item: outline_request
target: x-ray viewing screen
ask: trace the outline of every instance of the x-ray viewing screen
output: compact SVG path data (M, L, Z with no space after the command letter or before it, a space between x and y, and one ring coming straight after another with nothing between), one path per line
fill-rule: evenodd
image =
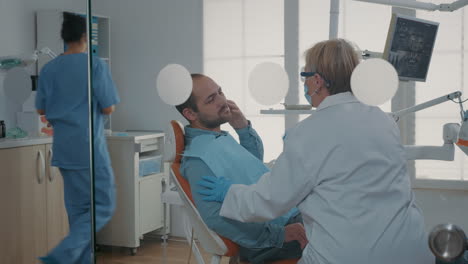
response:
M405 16L397 14L393 14L388 34L385 48L383 58L389 61L395 68L398 74L400 80L425 81L429 67L437 33L439 23Z

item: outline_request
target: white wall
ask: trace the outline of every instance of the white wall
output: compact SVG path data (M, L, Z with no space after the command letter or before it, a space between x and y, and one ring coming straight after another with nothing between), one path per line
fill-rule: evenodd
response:
M26 56L31 55L35 47L35 39L34 12L39 9L64 9L84 12L82 11L86 10L86 1L82 0L79 1L75 0L0 0L0 33L1 39L0 52L0 56L22 55ZM21 110L21 105L12 103L5 96L3 84L5 73L0 73L0 120L5 120L7 128L15 127L16 123L15 113ZM30 73L35 73L35 68L29 68Z
M163 130L167 128L171 119L183 120L174 107L164 104L157 95L155 83L157 74L164 66L170 63L177 63L183 65L191 72L201 72L203 68L203 39L202 0L173 0L169 1L141 0L136 2L125 0L94 0L94 9L97 14L111 17L111 60L113 77L116 82L122 102L118 105L115 113L112 117L112 130L140 129L145 130Z
M444 223L452 223L459 226L468 232L468 191L448 190L426 189L414 189L417 204L422 209L425 221L427 231L429 231L436 225Z
M150 130L167 130L171 119L183 120L182 116L173 107L162 102L157 95L155 83L157 74L166 64L175 63L183 65L191 72L203 72L203 0L141 0L137 1L119 0L93 0L93 9L96 14L110 17L111 25L111 56L112 74L120 95L121 101L112 117L112 129L122 131L131 129ZM172 210L171 217L171 234L175 236L183 236L180 211Z

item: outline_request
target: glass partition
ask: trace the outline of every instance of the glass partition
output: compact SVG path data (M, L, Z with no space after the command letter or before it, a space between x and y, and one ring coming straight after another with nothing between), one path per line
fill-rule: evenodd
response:
M184 262L191 254L184 239L182 216L180 212L171 213L168 206L163 205L161 196L163 191L173 188L173 184L169 185L169 169L165 152L165 140L171 119L182 120L174 106L165 104L158 95L156 88L156 77L163 67L169 64L180 64L193 73L203 73L202 38L202 1L149 1L139 2L95 0L92 3L92 16L98 18L96 25L92 32L97 37L96 48L99 56L108 66L118 94L121 100L115 107L115 111L111 116L109 130L106 139L116 189L115 208L112 217L101 230L96 226L97 263L132 263L142 261L148 261L152 263L164 263L164 253L167 258L165 263L175 263L174 259ZM95 178L96 217L98 217L98 200L99 176L96 171ZM167 249L163 246L167 240ZM171 229L175 224L176 230ZM93 87L98 88L94 82Z
M92 178L92 167L90 161L91 138L94 133L90 133L93 123L90 114L92 97L88 96L90 86L88 80L87 8L88 0L72 1L19 0L15 1L5 1L0 4L0 32L2 36L0 50L0 172L1 187L0 192L2 219L0 227L2 233L0 263L92 263L94 258L92 254ZM102 111L93 110L95 121L100 122ZM94 110L103 107L94 101ZM95 130L102 130L100 125L94 125Z

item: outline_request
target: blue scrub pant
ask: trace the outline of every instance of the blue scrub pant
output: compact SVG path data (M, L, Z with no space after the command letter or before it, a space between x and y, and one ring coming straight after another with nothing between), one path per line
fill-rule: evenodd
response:
M67 211L69 223L69 233L47 256L39 258L43 263L50 264L92 264L91 251L91 227L90 204L90 179L89 170L69 170L60 168L63 177L65 206ZM104 167L95 169L95 208L96 220L95 224L96 232L102 229L111 218L115 208L115 186L114 177L111 166Z

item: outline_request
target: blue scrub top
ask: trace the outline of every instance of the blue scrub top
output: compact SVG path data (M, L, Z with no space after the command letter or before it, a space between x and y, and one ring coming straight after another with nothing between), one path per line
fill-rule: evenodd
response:
M78 53L77 54L61 55L51 61L44 66L39 76L39 83L36 98L36 108L45 110L46 118L52 125L54 130L53 157L51 165L66 169L84 169L89 168L89 142L88 99L87 90L88 84L87 53ZM94 166L99 167L110 166L110 161L105 138L102 109L116 104L120 101L107 64L99 58L94 56L92 74L94 129Z

